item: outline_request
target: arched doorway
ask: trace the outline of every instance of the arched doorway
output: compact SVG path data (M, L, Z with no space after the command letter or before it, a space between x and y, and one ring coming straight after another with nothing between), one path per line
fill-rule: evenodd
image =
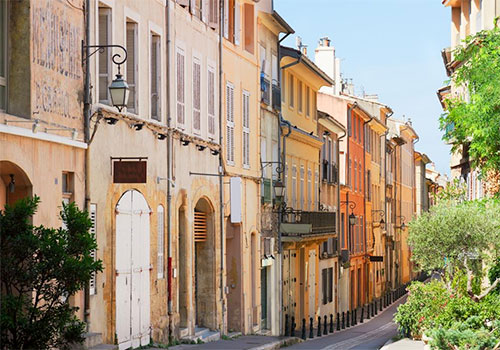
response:
M150 261L150 209L144 196L136 190L131 190L124 193L116 205L116 247L115 251L116 257L116 333L119 349L135 348L149 344L150 340L150 275L149 271Z
M216 299L215 276L215 243L214 220L214 211L212 206L205 198L201 198L196 204L193 215L194 219L193 235L194 241L194 279L193 283L194 291L194 319L198 327L216 328Z
M8 204L12 205L18 200L32 195L32 184L25 172L17 165L9 161L0 161L0 210L4 209L5 205Z

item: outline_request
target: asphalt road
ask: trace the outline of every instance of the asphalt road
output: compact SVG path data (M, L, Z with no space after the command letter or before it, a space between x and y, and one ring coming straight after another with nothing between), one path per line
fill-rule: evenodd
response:
M407 296L404 296L381 313L379 312L378 316L348 329L333 333L333 334L313 339L288 347L288 349L349 350L375 350L379 349L390 339L397 335L397 326L393 321L393 316L399 305L405 302Z

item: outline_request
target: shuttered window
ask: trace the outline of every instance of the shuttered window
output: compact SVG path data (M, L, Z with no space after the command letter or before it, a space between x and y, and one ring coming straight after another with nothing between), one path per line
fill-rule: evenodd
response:
M328 268L328 288L327 286L328 301L329 303L333 302L333 268Z
M184 53L181 49L177 49L176 58L176 110L177 122L180 126L184 126L185 122L185 58Z
M127 54L126 69L127 73L126 77L127 83L129 87L129 97L127 107L128 112L133 113L138 113L137 108L137 97L138 95L137 78L137 23L131 22L127 22L126 29L126 44Z
M300 171L300 209L303 210L304 210L304 200L305 200L304 196L304 192L305 188L304 189L305 183L305 171L304 166L301 166Z
M193 63L192 82L193 86L192 87L193 109L193 129L196 133L200 133L201 127L201 67L199 59L193 57Z
M156 35L151 35L151 78L150 76L151 84L151 118L160 121L161 119L160 106L161 108L161 94L160 96L161 82L160 84L161 77L160 36Z
M243 130L242 134L243 138L243 167L250 167L250 95L247 91L243 91Z
M302 113L303 109L303 85L302 81L299 80L298 83L298 112L301 113Z
M306 91L305 95L306 101L306 116L310 116L310 111L311 107L310 100L310 89L307 85L306 87Z
M98 94L100 103L110 104L108 87L109 87L111 80L111 47L103 51L99 51L98 61L99 60L98 68L99 70ZM100 7L99 10L98 35L99 45L109 45L111 36L111 9Z
M294 106L294 78L290 73L289 78L289 87L288 91L289 95L289 105L292 109Z
M323 305L327 304L328 302L328 269L322 269L322 301Z
M92 226L91 225L90 232L96 240L97 238L97 218L96 220L97 214L97 205L95 204L90 204L90 213L89 213ZM89 294L91 295L95 295L96 293L96 272L93 272L89 281ZM96 250L94 249L91 253L92 258L96 261Z
M208 79L207 84L208 94L207 99L208 99L207 103L208 129L208 135L215 138L215 69L209 66L208 71Z
M214 29L218 28L218 0L209 0L209 7L208 22L210 27Z
M234 23L233 30L234 44L236 45L240 45L241 37L241 8L240 4L238 0L234 0Z
M310 168L308 169L307 182L307 188L308 208L309 210L313 210L312 197L312 172Z
M227 161L229 165L234 165L234 87L231 83L227 83L226 88L226 141Z
M207 239L207 213L202 212L195 210L194 213L194 241L197 242L205 242Z
M297 208L297 169L296 165L293 165L292 168L292 206L293 208Z
M164 278L164 238L165 234L164 223L164 209L162 205L159 205L157 211L157 236L158 234L157 241L157 278L160 279Z

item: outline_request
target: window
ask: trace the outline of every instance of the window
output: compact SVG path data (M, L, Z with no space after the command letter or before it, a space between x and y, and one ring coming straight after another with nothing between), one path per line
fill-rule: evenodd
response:
M482 27L482 4L483 0L477 0L477 4L476 23L476 32L477 32L481 31Z
M164 237L165 233L164 224L164 209L162 205L159 205L157 209L157 233L158 237L157 242L157 279L164 279Z
M61 177L62 181L62 189L63 201L65 204L69 204L70 202L74 201L73 195L74 191L74 173L70 172L63 172Z
M306 87L306 91L305 95L306 101L306 116L310 116L310 89L307 85Z
M215 138L215 69L211 67L208 67L208 79L207 83L208 93L207 109L208 109L207 113L208 117L208 135Z
M111 78L111 55L112 51L110 47L102 52L99 51L98 59L99 79L98 85L99 103L110 104L109 92L108 88L112 79ZM99 7L98 34L99 45L107 45L111 44L110 40L111 36L111 9L102 7Z
M218 0L209 0L209 1L208 22L210 27L215 30L218 26Z
M247 52L254 54L254 5L246 3L244 5L244 22L245 30L244 47Z
M250 119L250 95L246 90L243 93L243 142L243 166L249 168L250 166Z
M126 27L126 47L127 51L126 72L127 73L126 77L127 83L129 86L129 97L127 107L128 112L134 113L138 114L137 107L137 99L138 95L137 82L137 29L137 23L131 22L127 22Z
M161 105L160 93L161 85L161 61L160 56L161 52L160 47L160 36L152 34L151 37L151 66L150 70L151 74L151 118L160 121L161 119L160 109Z
M231 83L227 83L226 88L226 138L227 160L228 164L234 165L234 87Z
M333 268L328 268L328 301L330 304L333 300Z
M225 0L224 7L225 11L224 26L224 37L231 42L239 46L240 38L240 5L238 0Z
M194 132L199 134L201 129L201 68L200 59L193 57L192 85L193 113L192 117L193 127Z
M328 140L327 147L328 147L327 151L328 163L327 174L327 178L329 183L333 182L333 173L332 164L333 160L332 147L332 140L329 136L327 140Z
M303 112L303 85L302 81L299 80L298 83L298 112L301 113Z
M297 187L297 169L296 165L292 165L292 186L291 190L292 202L292 207L294 208L298 207L296 205L297 197L296 193Z
M278 85L279 81L278 72L278 65L277 56L274 54L272 54L271 59L271 66L272 80L272 84L274 85Z
M312 202L312 206L311 210L316 210L317 197L318 199L319 197L319 172L317 169L315 172L315 181L313 185L314 191L315 194L316 192L316 196L313 196Z
M308 205L308 209L312 211L313 210L312 195L312 172L310 168L308 169L307 180L307 191Z
M314 120L318 119L317 118L317 94L318 93L314 92L312 94L312 109L311 114Z
M344 249L346 248L345 233L345 214L343 213L341 213L341 223L340 221L341 227L341 235L340 237L341 241L341 245L342 249Z
M353 113L352 120L353 135L353 139L356 140L357 140L357 126L356 119Z
M91 235L96 239L97 239L97 224L96 220L97 216L97 205L95 204L90 204L89 213L90 218L92 226L91 225L90 231ZM94 271L91 276L89 282L89 294L91 295L95 295L96 293L96 272ZM91 256L95 262L96 258L96 249L95 249L91 251Z
M289 77L289 90L288 88L289 96L289 105L292 109L294 106L294 79L293 75L290 74Z
M366 183L367 195L368 201L371 201L371 173L369 169L367 172L367 185Z
M203 7L202 9L203 1L201 0L191 0L190 2L191 12L194 16L200 19L202 19L202 17Z
M354 185L353 187L355 188L353 188L356 193L357 189L357 163L358 162L354 161L354 167L353 174L354 172L353 181Z
M328 269L322 269L322 299L323 305L327 304L328 302Z
M351 185L352 181L352 174L351 172L352 168L352 164L351 159L349 159L348 164L348 174L347 172L348 178L348 185Z
M285 74L282 70L281 79L281 87L280 91L281 97L281 102L284 103L285 101L285 95L286 77L286 72Z
M177 109L176 113L177 119L177 123L182 127L185 123L185 59L184 52L178 48L176 55L176 101Z
M304 195L305 175L305 171L304 166L301 166L300 169L300 209L303 210L304 210Z
M362 188L363 178L363 173L361 163L359 163L358 166L358 172L359 170L358 179L358 190L359 192L363 192L363 186Z

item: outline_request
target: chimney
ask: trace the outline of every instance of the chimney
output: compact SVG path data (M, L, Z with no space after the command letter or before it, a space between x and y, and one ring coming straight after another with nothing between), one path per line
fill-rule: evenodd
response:
M302 44L301 49L302 55L303 53L306 57L307 55L307 45L303 45Z
M296 39L296 48L299 50L301 50L302 46L302 38L299 36L297 36Z
M331 78L336 82L332 87L323 87L322 90L323 91L335 94L339 94L341 90L340 65L340 60L335 57L335 48L331 44L331 40L326 36L319 39L318 46L315 51L315 62L318 67L322 70Z
M327 37L322 37L324 38L320 38L319 42L319 46L322 47L330 47L330 42L331 42L329 38Z

